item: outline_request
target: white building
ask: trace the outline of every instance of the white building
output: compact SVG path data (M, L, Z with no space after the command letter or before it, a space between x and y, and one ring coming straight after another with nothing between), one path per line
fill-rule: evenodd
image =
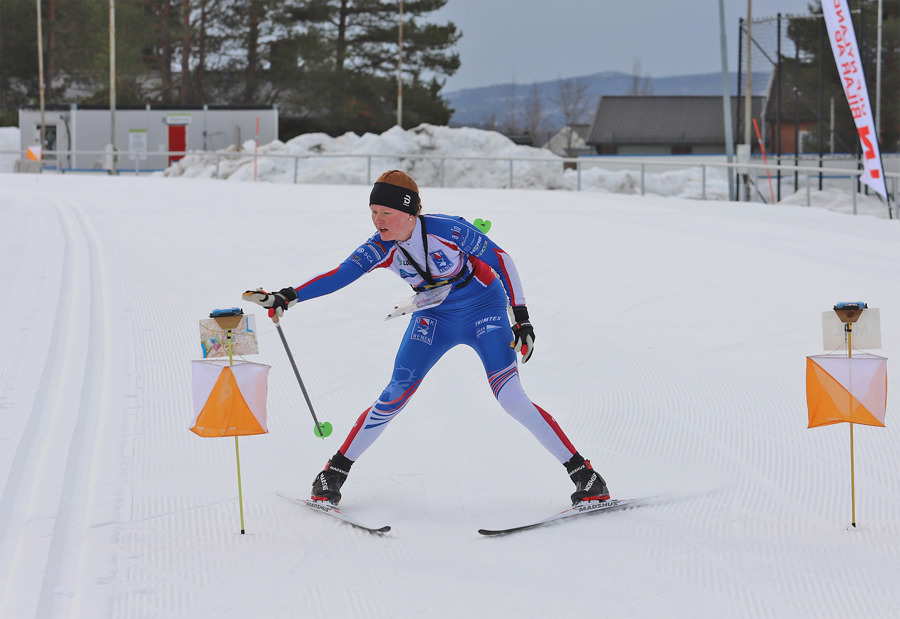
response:
M108 151L113 125L109 109L81 109L74 105L68 111L44 110L44 166L51 165L65 171L104 169L121 171L136 170L161 170L182 157L186 151L226 149L231 146L239 147L248 140L258 139L262 145L278 138L278 108L250 109L215 107L163 109L147 106L143 109L117 109L114 114L116 157ZM19 124L22 150L40 143L41 127L41 113L38 109L19 110Z

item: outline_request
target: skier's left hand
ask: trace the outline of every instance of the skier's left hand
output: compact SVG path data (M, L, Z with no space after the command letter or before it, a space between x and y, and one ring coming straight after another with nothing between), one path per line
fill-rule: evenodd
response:
M513 307L513 312L516 322L512 327L514 340L511 344L515 351L521 353L523 363L527 362L530 358L533 352L533 345L535 338L534 330L529 320L528 310L524 305L519 307Z

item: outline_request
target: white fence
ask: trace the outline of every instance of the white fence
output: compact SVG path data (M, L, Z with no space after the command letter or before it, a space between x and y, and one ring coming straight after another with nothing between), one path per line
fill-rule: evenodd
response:
M848 157L823 161L806 156L800 165L773 165L755 157L752 163L725 163L724 156L684 157L632 157L594 156L573 158L551 157L481 157L454 155L314 154L260 153L225 151L193 151L186 153L155 153L169 155L184 155L185 166L201 168L204 172L185 175L212 178L235 177L254 181L259 173L277 171L279 182L307 183L372 184L375 170L418 166L415 175L421 186L520 188L548 187L546 179L551 178L549 188L584 191L583 179L597 170L628 173L632 185L626 193L645 195L648 191L648 176L699 169L699 189L695 199L729 200L729 190L721 188L729 176L734 180L731 191L740 201L777 202L783 190L793 193L805 188L809 205L812 186L845 188L853 197L853 213L857 212L857 195L874 193L859 182L860 174L856 160ZM141 154L118 150L113 157L108 151L77 151L79 155L95 156L93 171L110 174L139 174L160 171L140 168ZM84 173L89 170L68 170L64 162L74 151L46 152L42 164L22 158L16 162L16 172ZM896 206L900 172L886 172L885 178L892 205ZM474 186L459 179L475 175L475 169L483 182ZM315 162L313 173L301 172L301 163ZM900 157L888 155L889 163L900 168ZM340 175L328 174L329 167L342 170ZM15 151L0 151L1 154L23 155ZM711 190L711 176L715 176L715 190Z

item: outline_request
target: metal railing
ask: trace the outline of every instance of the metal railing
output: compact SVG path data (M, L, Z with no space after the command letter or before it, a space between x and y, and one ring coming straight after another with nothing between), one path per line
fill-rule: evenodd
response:
M491 186L495 188L516 188L516 164L544 164L559 171L556 189L566 189L563 179L567 170L575 174L574 191L582 191L582 174L589 169L639 171L639 195L647 195L647 169L669 171L701 168L701 199L707 200L708 170L718 170L720 174L760 181L772 176L792 177L795 192L805 185L807 206L810 206L812 179L828 178L831 184L845 182L853 197L853 212L857 214L857 195L864 187L860 181L863 170L834 167L755 163L691 162L679 157L644 159L637 157L616 158L596 157L508 157L402 154L303 154L218 151L148 152L117 151L112 157L108 151L44 151L47 157L36 171L53 170L59 173L84 172L103 172L111 174L161 172L159 168L140 167L141 157L182 157L181 161L187 164L212 166L211 178L221 178L223 162L239 161L225 176L230 176L243 165L252 163L257 170L261 160L286 161L288 170L292 169L292 183L300 183L300 161L355 160L366 172L356 174L359 184L371 184L373 180L373 162L422 162L431 164L431 178L424 178L419 170L416 178L420 185L447 187L447 167L450 162L476 163L482 166L494 164L494 178L497 183L501 175L506 177L505 187ZM106 159L107 167L101 165L86 169L64 168L63 159L75 155L96 155ZM896 203L900 173L885 173L885 180L892 203ZM19 171L26 172L39 163L25 159L23 151L0 151L0 154L19 154ZM125 160L134 165L130 168L120 165ZM846 165L856 165L855 160L848 160ZM765 201L765 197L758 191L756 196ZM520 181L519 186L527 188L528 184Z

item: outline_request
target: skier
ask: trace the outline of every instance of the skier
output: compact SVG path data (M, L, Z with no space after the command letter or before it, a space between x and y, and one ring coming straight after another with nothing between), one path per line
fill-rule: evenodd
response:
M458 344L470 345L479 355L494 395L504 410L525 427L564 466L577 489L571 496L572 503L609 499L606 482L577 451L552 416L529 399L520 383L516 354L521 352L523 364L531 358L535 338L518 273L511 257L474 226L462 218L443 215L422 215L418 186L410 176L396 169L380 175L371 192L369 202L376 234L358 248L336 268L316 276L297 287L286 287L273 294L260 291L243 297L267 308L269 317L282 316L283 312L297 303L334 292L377 268L386 268L396 273L417 292L446 297L436 306L414 312L397 353L391 380L375 403L363 412L340 448L313 481L311 499L339 504L341 489L354 462L369 448L389 423L403 409L428 372L443 354ZM506 306L511 305L515 323L511 328Z

